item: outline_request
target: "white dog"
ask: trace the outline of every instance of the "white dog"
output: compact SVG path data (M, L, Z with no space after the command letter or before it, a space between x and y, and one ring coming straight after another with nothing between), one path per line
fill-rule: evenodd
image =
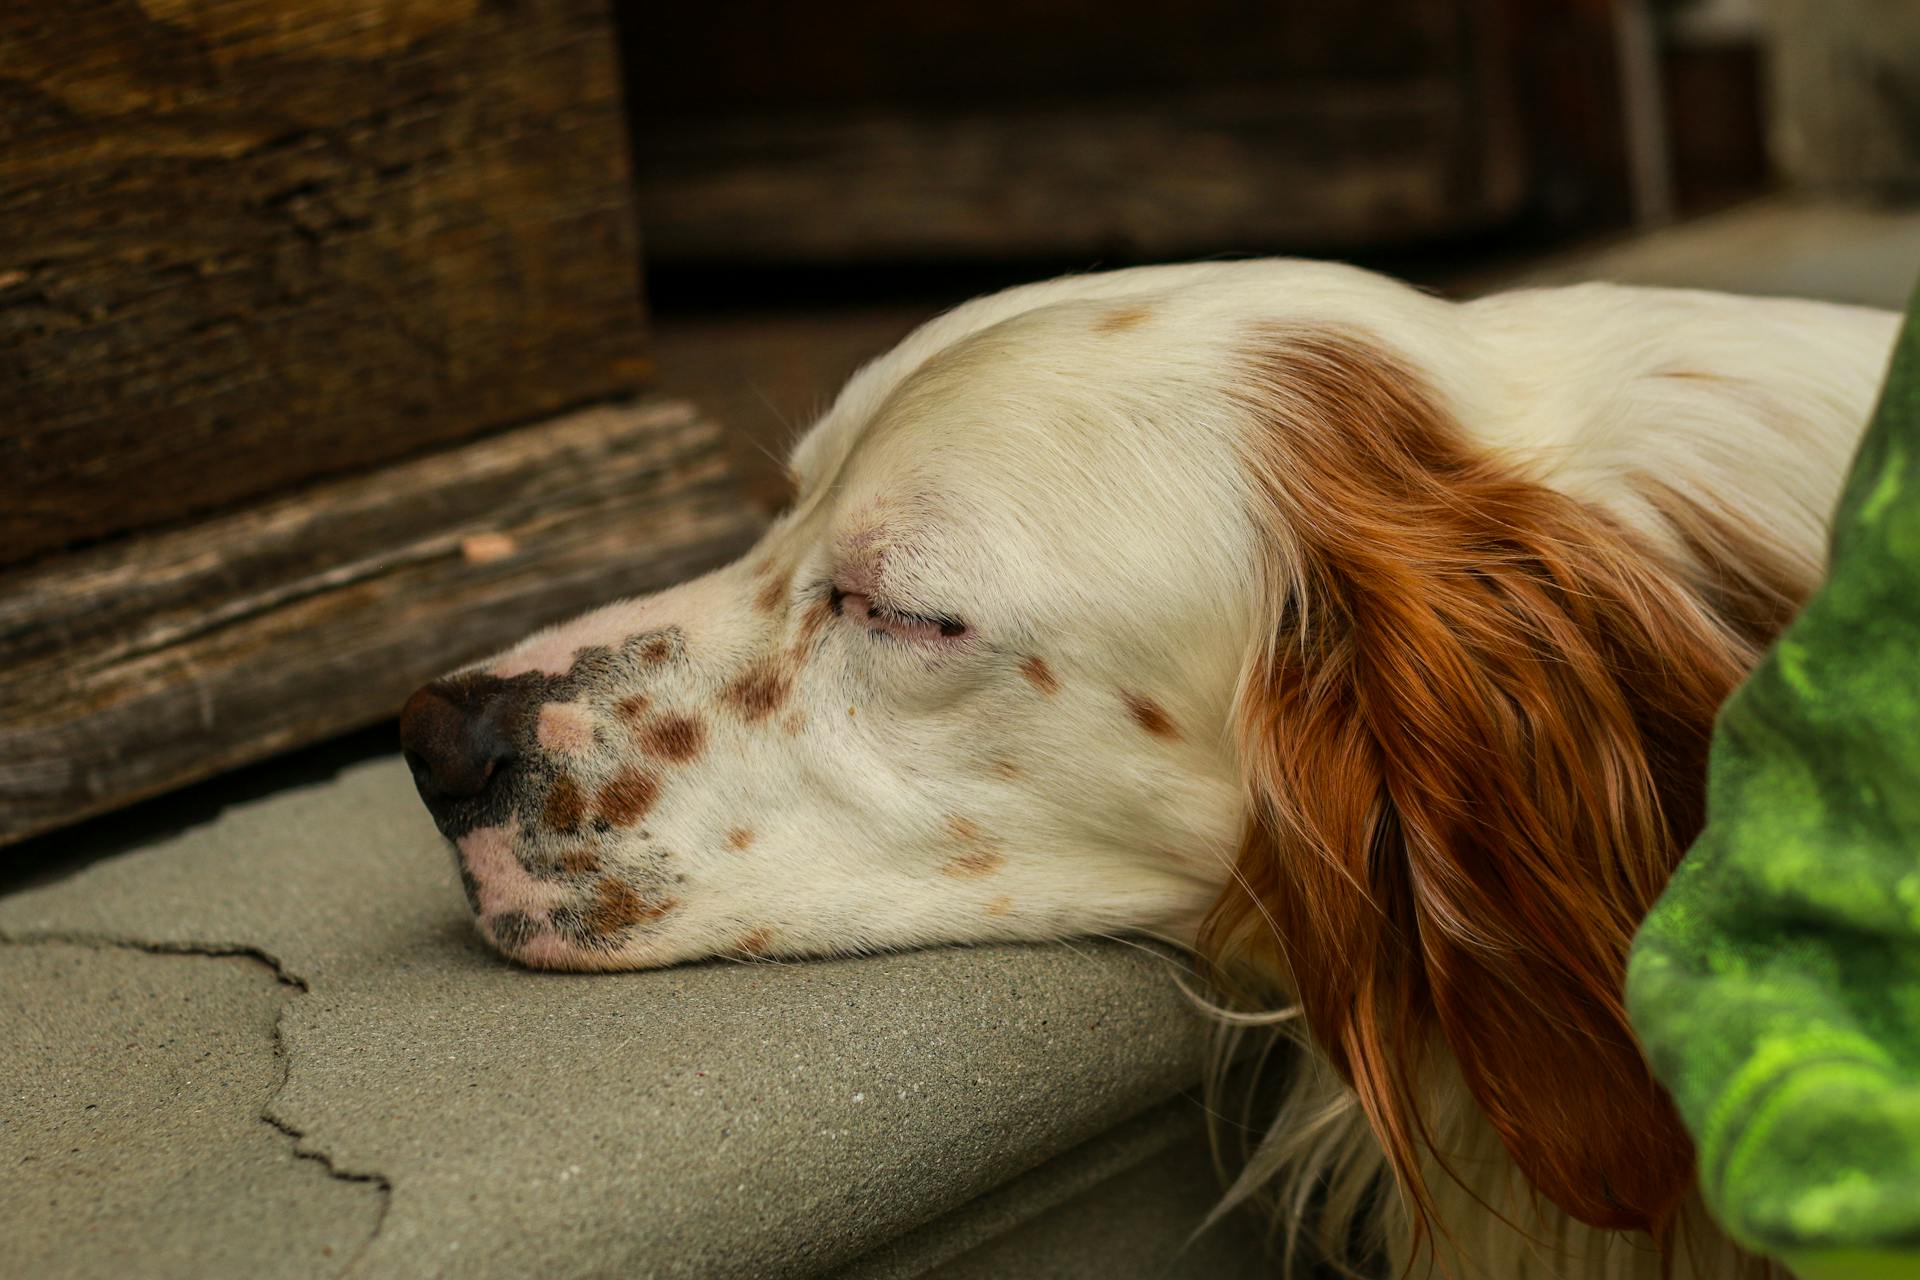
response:
M1337 1244L1362 1214L1395 1264L1498 1277L1659 1275L1761 1275L1690 1204L1691 1146L1629 1031L1620 994L1629 940L1701 821L1704 756L1715 709L1818 580L1829 514L1895 337L1896 316L1838 306L1591 285L1448 303L1352 268L1274 261L1141 269L1044 283L977 300L931 322L857 374L792 455L796 502L743 561L667 592L598 609L414 695L402 739L488 940L515 961L550 968L640 968L717 955L820 955L958 941L1140 931L1194 945L1224 990L1259 1007L1297 1006L1320 1058L1249 1172Z

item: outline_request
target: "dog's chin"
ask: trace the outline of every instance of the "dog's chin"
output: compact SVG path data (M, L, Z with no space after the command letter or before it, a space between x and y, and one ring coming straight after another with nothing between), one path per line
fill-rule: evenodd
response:
M475 912L473 924L482 941L501 959L529 970L567 972L608 972L656 969L715 957L719 952L710 943L646 918L627 922L609 918L606 899L586 893L565 904L543 909L532 906ZM678 906L664 899L640 899L640 905L624 908L630 913L670 915Z
M483 940L496 955L519 968L540 972L591 973L655 970L711 957L692 953L676 956L656 943L593 944L570 941L561 931L534 926L524 934L509 933L499 920L477 919L474 923Z

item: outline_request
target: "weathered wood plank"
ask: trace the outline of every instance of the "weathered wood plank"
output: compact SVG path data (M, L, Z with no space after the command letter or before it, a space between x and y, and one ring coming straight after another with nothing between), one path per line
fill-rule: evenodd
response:
M622 6L632 100L639 116L684 119L754 108L824 111L872 104L932 108L1026 101L1099 100L1204 86L1382 82L1454 68L1472 56L1473 28L1489 11L1487 0L1370 0L1366 4L1265 3L1260 0L1099 0L973 0L963 5L902 5L896 0L835 0L827 22L820 8L784 0L711 0L704 4Z
M0 844L391 714L420 681L598 601L666 586L738 552L758 532L727 466L720 432L682 403L602 406L175 529L51 558L0 575Z
M636 238L616 48L604 0L15 0L0 7L0 564L71 543L191 515L634 388L645 379Z
M1246 88L947 112L864 109L738 113L709 117L640 119L636 139L640 208L652 256L661 261L841 262L1006 257L1156 257L1225 250L1348 248L1482 229L1516 213L1527 191L1519 135L1500 94L1487 94L1471 77L1442 74L1377 83Z

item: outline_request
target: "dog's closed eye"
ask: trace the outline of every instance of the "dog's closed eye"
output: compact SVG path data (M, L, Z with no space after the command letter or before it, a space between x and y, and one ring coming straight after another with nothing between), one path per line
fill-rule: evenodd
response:
M866 627L870 633L902 641L923 642L955 639L964 636L968 629L965 623L949 616L905 612L876 601L865 593L845 591L836 586L830 589L829 599L835 614Z

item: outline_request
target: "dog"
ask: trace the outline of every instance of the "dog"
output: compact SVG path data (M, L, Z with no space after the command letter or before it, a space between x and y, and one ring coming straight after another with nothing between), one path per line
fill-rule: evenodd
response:
M1275 260L1130 269L1015 288L942 314L858 372L791 454L794 501L741 561L676 588L598 609L418 691L402 716L403 753L456 861L482 936L511 960L542 968L633 970L707 957L801 957L985 940L1147 933L1192 947L1235 1008L1298 1016L1314 1056L1233 1195L1274 1187L1290 1231L1375 1241L1397 1272L1501 1277L1768 1274L1716 1233L1696 1203L1689 1139L1639 1051L1621 1002L1629 941L1703 819L1705 755L1716 710L1820 579L1829 517L1888 359L1898 317L1864 308L1594 284L1448 302L1356 268Z

